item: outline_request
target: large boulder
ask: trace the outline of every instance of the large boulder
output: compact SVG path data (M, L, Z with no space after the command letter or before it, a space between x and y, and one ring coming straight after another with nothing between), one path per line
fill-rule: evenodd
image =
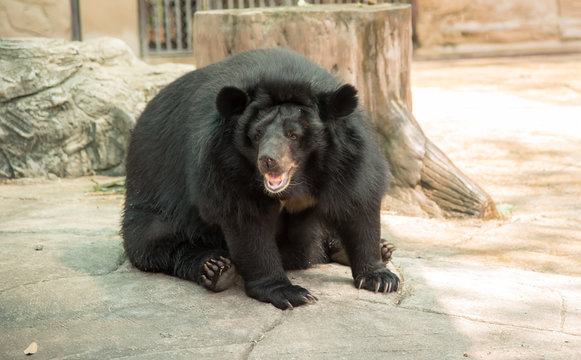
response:
M153 66L145 64L135 57L124 42L111 38L105 38L84 42L70 42L62 40L34 38L30 39L0 39L0 179L10 178L55 176L64 177L95 174L110 175L120 175L124 173L124 162L127 140L137 118L147 103L159 90L179 76L194 69L194 66L170 64Z

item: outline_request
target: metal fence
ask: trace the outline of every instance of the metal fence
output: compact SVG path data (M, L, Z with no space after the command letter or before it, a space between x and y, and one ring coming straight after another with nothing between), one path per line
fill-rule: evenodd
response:
M297 0L139 0L139 15L141 50L142 56L170 56L191 55L193 51L192 44L192 20L194 11L206 10L263 7L292 6L297 4ZM415 0L324 0L307 0L306 2L313 4L335 4L362 3L373 4L399 2L411 3L414 11Z
M196 10L213 10L226 9L243 8L266 7L289 6L297 5L297 0L200 0L196 2ZM398 2L409 2L405 0L396 1L392 0L305 0L305 2L312 4L324 4L361 3L372 4Z
M177 56L192 53L192 23L193 10L196 0L139 0L139 17L141 49L142 56L157 55Z

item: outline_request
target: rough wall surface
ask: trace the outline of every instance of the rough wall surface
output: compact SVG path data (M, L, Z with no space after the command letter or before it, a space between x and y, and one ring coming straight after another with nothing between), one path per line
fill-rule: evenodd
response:
M58 39L0 39L0 141L0 178L12 178L54 176L64 177L94 174L117 175L123 174L126 142L138 116L148 101L164 86L193 67L184 65L149 66L136 59L127 46L119 40L106 38L85 42L69 42Z
M451 0L447 1L431 0L420 0L417 9L418 19L416 28L419 45L415 55L421 57L426 57L453 54L465 55L526 53L581 50L581 0L539 0L535 1L521 0L492 1L488 0Z
M5 37L29 37L33 36L48 37L67 39L71 39L72 34L71 25L71 6L69 0L0 0L0 36Z

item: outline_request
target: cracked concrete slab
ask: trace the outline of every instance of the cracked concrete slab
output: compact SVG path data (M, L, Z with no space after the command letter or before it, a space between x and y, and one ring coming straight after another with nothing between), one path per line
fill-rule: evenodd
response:
M581 215L579 200L581 193L581 135L574 96L553 101L551 95L569 94L572 66L562 66L581 59L565 57L558 61L553 58L526 58L414 63L414 104L416 116L430 137L468 174L488 190L496 201L514 205L506 219L490 221L411 218L382 213L383 235L398 246L392 263L404 278L402 291L387 296L354 289L349 268L335 264L321 265L307 271L289 272L292 282L306 286L320 301L285 312L245 296L240 278L234 287L217 295L188 282L163 275L138 272L125 261L119 234L122 194L93 193L91 179L21 180L0 184L0 359L25 358L24 351L33 340L40 346L33 359L385 359L577 359L581 353ZM523 91L514 81L531 81L531 77L511 77L533 67L536 91ZM537 108L539 115L553 114L551 128L534 116ZM461 73L436 82L426 74ZM543 68L551 75L552 87L545 86ZM495 85L487 83L486 71L494 71ZM486 84L481 88L462 88L468 82ZM111 180L95 176L99 183Z

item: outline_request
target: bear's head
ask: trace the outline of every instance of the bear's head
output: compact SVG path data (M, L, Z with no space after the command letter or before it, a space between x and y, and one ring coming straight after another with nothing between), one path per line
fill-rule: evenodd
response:
M250 94L236 87L225 87L220 90L216 99L216 107L221 116L229 123L234 125L236 147L249 162L254 165L268 195L283 199L299 193L309 192L310 181L304 177L315 174L314 168L320 167L330 140L326 130L330 122L337 121L353 113L358 104L356 89L351 85L346 84L333 91L315 95L310 89L299 85L289 86L259 87Z

